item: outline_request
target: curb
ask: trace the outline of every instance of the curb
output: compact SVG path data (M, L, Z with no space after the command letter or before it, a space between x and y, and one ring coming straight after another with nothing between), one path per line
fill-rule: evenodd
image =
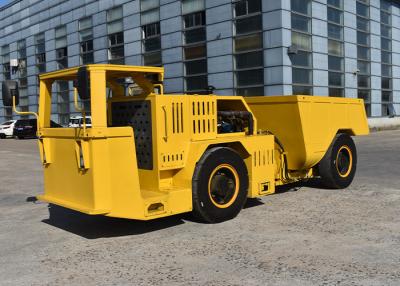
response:
M369 127L371 132L375 132L387 130L395 130L400 129L400 117L396 117L392 118L369 118L368 121Z

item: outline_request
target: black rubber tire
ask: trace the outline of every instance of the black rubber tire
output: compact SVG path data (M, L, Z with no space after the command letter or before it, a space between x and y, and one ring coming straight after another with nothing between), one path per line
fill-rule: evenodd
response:
M193 202L193 214L196 218L209 223L217 223L232 219L237 216L243 207L247 198L249 181L247 168L244 162L237 152L232 149L224 147L216 147L206 151L196 166L192 182ZM212 200L209 194L209 188L210 178L215 170L223 164L228 165L235 170L238 181L238 189L236 198L232 197L230 206L222 208L218 207Z
M25 138L22 136L18 136L16 137L20 140L23 140Z
M2 133L1 135L0 133L0 139L5 139L6 137L6 135Z
M343 189L348 187L352 182L354 178L356 172L357 162L357 152L356 147L352 138L348 134L337 134L330 146L325 155L318 165L318 169L323 185L329 188L334 189ZM344 149L350 155L351 159L348 167L345 174L341 175L338 169L336 161L338 157L338 152Z

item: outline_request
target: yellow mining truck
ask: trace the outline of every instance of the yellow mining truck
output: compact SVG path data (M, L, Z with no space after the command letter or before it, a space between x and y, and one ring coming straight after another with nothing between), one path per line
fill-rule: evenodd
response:
M346 188L352 181L355 174L357 161L356 148L351 136L369 134L363 101L359 99L334 98L311 96L250 97L206 95L167 95L163 93L163 80L164 72L163 68L114 65L88 65L40 75L40 93L37 131L40 155L44 172L44 194L37 197L41 200L87 214L143 220L148 220L191 211L204 221L214 223L231 219L239 213L247 199L273 194L277 186L312 178L320 178L325 185L331 188ZM57 81L70 81L74 83L76 109L86 116L90 113L92 122L91 128L84 125L77 128L50 128L51 108L54 86ZM18 90L16 82L6 81L2 87L4 105L18 104Z

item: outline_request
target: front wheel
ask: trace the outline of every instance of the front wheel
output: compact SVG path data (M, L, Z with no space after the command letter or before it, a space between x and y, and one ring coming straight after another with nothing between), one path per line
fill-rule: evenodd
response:
M318 169L322 182L326 187L334 189L342 189L348 187L352 182L356 173L357 159L357 153L355 144L351 137L346 134L337 134L325 155L318 165Z
M192 184L193 198L193 212L196 217L204 221L211 223L216 223L228 220L236 217L241 210L247 198L248 188L248 174L246 166L241 157L233 149L222 147L217 147L207 151L197 164L193 178Z

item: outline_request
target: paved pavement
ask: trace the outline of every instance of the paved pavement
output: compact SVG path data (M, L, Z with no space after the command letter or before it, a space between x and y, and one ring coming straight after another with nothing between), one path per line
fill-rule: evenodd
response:
M34 140L0 140L0 285L351 285L400 285L400 130L375 133L369 136L356 139L359 152L359 168L354 182L348 190L327 190L305 187L284 192L258 200L251 200L236 219L218 225L210 225L194 222L187 215L173 217L150 222L143 222L88 216L42 203L32 203L32 198L42 192L42 172Z

